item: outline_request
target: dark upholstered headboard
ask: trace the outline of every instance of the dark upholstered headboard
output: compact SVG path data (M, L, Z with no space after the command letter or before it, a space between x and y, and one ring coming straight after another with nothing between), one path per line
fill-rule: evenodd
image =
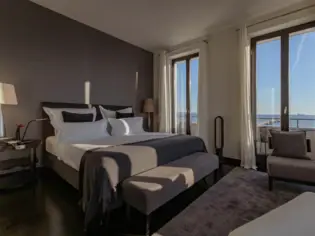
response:
M114 110L118 110L130 107L132 106L107 105L99 104L91 104L91 105L75 103L70 103L50 102L41 102L42 119L43 118L49 118L48 116L43 109L43 107L56 108L87 108L90 106L96 107L96 109L97 115L96 120L102 119L101 112L100 114L99 106L101 106L105 108L105 109ZM42 129L43 151L45 151L45 142L46 138L50 136L54 136L54 129L48 120L47 122L42 122Z

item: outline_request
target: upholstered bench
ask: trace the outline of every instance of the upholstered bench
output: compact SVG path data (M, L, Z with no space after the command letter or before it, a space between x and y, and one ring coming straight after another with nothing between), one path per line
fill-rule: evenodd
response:
M306 192L300 195L294 199L283 205L252 221L238 228L230 233L229 236L303 236L311 236L315 235L315 226L314 222L315 214L315 193Z
M147 216L146 230L146 234L150 235L149 231L150 225L150 214L158 208L181 193L189 188L197 182L210 174L214 172L214 176L216 176L219 163L217 156L207 153L194 153L194 154L187 156L175 161L131 177L125 180L122 184L123 197L127 205L132 206Z

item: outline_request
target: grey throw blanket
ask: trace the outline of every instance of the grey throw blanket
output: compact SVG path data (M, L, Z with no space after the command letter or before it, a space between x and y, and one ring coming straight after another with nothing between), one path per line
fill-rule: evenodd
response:
M84 154L81 160L79 174L79 188L82 198L82 206L85 213L85 228L98 215L106 212L110 204L114 202L117 196L117 188L120 182L129 177L149 170L161 165L163 165L196 152L207 152L205 145L202 139L193 136L179 135L169 137L160 139L155 139L105 148L99 148L88 151Z

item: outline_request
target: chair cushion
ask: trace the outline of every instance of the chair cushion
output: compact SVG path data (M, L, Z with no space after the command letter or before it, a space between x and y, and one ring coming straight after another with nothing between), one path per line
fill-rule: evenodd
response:
M272 144L274 149L272 155L275 156L286 157L304 159L311 159L307 156L307 152L306 133L303 131L289 131L291 132L279 131L271 130L270 132L272 136Z
M268 174L272 177L276 177L283 178L291 180L296 180L310 182L314 182L315 184L315 161L313 160L306 160L300 159L286 158L274 156L271 156L267 157L267 164Z
M217 156L206 153L194 153L194 154L187 156L163 166L158 167L137 175L130 177L123 182L122 187L124 200L130 205L137 209L141 212L148 215L156 209L164 204L197 182L217 169L219 164Z

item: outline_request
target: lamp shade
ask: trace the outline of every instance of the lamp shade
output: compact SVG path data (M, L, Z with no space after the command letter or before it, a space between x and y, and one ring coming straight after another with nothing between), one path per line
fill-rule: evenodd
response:
M2 83L0 83L0 104L15 105L17 105L18 104L14 85L10 84Z
M146 113L153 113L154 111L154 103L153 99L149 98L150 99L146 99L144 103L144 107L143 111Z

